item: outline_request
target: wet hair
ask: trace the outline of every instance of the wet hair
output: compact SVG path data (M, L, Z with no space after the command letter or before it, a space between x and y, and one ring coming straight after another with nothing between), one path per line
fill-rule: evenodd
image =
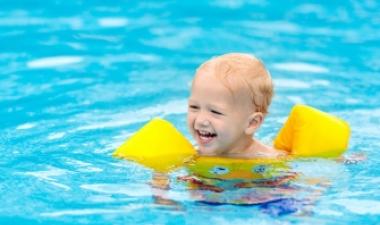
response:
M250 95L254 109L257 112L268 113L268 109L273 95L273 83L270 74L266 69L263 63L258 59L252 55L240 53L230 53L215 57L214 57L202 64L197 70L197 72L201 70L211 70L233 94L239 91L247 91Z

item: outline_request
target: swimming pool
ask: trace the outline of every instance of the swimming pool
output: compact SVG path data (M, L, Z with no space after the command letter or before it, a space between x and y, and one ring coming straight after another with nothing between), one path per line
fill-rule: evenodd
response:
M1 224L208 224L380 224L380 193L379 186L380 138L378 126L380 122L380 34L379 3L375 1L320 2L300 1L276 2L262 1L200 1L196 2L116 1L109 3L102 1L48 1L33 3L19 0L3 4L0 13L0 68L0 143L1 149L0 168ZM296 161L294 167L309 177L317 175L329 180L330 184L312 204L312 214L300 216L293 213L278 216L267 213L257 206L211 205L198 202L189 196L186 187L175 179L184 172L178 171L172 175L173 185L168 196L180 204L177 208L154 203L149 183L151 172L142 166L110 157L113 150L150 118L160 116L170 120L189 138L185 120L188 89L194 70L199 63L212 56L231 51L240 51L253 53L262 58L271 72L276 86L276 95L270 109L271 113L257 136L267 142L272 140L294 103L305 103L344 118L351 124L352 130L349 153L364 152L369 160L356 165L344 165L326 160Z

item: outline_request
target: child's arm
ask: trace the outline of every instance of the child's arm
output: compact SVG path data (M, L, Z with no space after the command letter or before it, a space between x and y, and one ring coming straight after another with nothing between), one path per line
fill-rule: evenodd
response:
M170 187L170 182L168 174L162 173L154 172L152 178L151 185L152 189L152 193L155 203L162 205L176 205L178 204L174 201L170 200L167 196L168 191Z
M152 181L151 184L153 188L157 188L160 189L165 190L169 189L169 178L167 174L163 173L154 172L152 177Z

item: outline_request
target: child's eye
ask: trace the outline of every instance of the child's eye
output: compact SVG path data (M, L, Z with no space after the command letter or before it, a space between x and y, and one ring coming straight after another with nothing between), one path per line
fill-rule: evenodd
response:
M224 115L224 114L220 112L215 110L211 110L212 113L218 115Z
M199 107L195 105L189 105L189 108L192 109L196 110L200 108Z

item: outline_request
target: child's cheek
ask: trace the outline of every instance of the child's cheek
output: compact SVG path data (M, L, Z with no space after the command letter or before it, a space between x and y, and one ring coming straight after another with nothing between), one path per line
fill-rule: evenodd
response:
M187 124L189 129L193 134L194 130L193 132L194 126L194 116L192 116L191 112L188 112L187 119Z

